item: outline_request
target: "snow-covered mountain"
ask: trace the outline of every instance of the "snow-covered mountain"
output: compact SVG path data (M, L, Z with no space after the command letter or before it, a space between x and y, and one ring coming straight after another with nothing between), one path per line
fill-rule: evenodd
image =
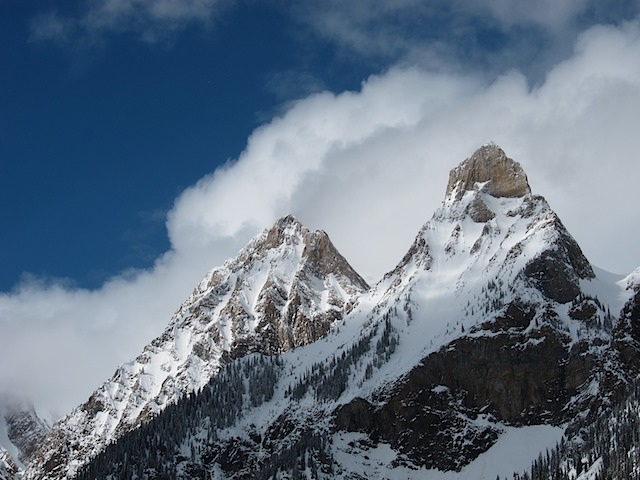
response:
M640 313L636 301L639 274L622 279L593 268L544 198L533 194L521 166L495 145L485 145L451 172L443 204L421 229L399 265L370 290L320 231L311 233L289 216L251 242L238 256L207 276L173 318L167 329L133 362L120 367L114 377L56 427L37 459L28 467L25 478L63 478L98 454L77 478L491 478L523 470L546 448L581 429L581 420L593 418L621 399L633 373L640 371Z
M335 424L338 429L361 433L390 445L408 465L456 471L464 468L498 441L506 426L565 425L577 415L587 414L594 404L605 403L615 390L604 391L600 386L622 371L620 363L603 362L602 354L610 347L613 324L629 293L602 274L598 277L573 238L543 198L532 194L523 170L494 145L485 146L451 172L445 199L430 221L425 224L404 259L372 290L371 298L379 298L373 311L386 312L399 333L399 352L393 362L395 380L381 386L371 395L362 395L335 410Z
M200 389L230 360L250 352L277 354L314 341L321 337L352 308L351 299L369 288L365 281L355 272L333 246L325 232L308 230L289 215L254 239L234 258L226 262L222 267L211 270L174 315L165 331L148 345L136 359L119 367L111 379L100 386L86 403L76 408L62 421L56 425L40 455L27 471L26 478L39 478L45 471L48 478L62 478L72 474L78 466L126 432L151 418L183 395Z
M52 422L50 418L46 418L38 413L32 403L23 398L3 393L0 396L0 472L4 468L6 472L11 472L23 466L33 459L42 442L48 433ZM4 478L1 473L0 478Z

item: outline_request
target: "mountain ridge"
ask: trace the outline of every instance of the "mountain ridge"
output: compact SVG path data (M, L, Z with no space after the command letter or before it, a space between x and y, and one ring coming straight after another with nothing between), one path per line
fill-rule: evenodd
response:
M149 436L161 419L186 409L198 414L177 440L171 466L150 458L136 466L150 478L163 471L172 478L192 478L196 473L221 478L269 478L279 472L287 479L296 471L314 472L322 478L372 476L381 471L415 472L410 479L432 471L469 472L475 461L492 449L509 432L536 426L562 431L577 417L593 414L615 400L625 381L624 365L636 365L640 344L634 341L637 310L632 305L621 312L629 321L618 320L618 311L635 294L638 282L633 274L616 282L594 270L545 198L532 194L524 169L494 144L484 145L451 172L443 203L421 229L400 263L370 288L335 249L324 232L309 232L294 217L285 216L247 245L236 257L209 273L175 315L166 331L149 346L166 352L167 341L177 344L179 324L191 331L202 322L206 339L217 346L217 370L201 377L209 380L190 390L174 379L165 386L183 396L167 414L153 408L143 421L111 438L116 441L80 472L80 478L94 478L98 463L121 473L112 478L129 478L134 473L116 457L142 427ZM56 459L61 444L51 447L27 470L26 478L59 478L60 473L74 472L88 452ZM368 456L385 448L391 460L378 459L358 473L343 459ZM243 384L233 406L219 393ZM206 409L223 409L223 419L214 420ZM103 411L86 405L83 412L98 415ZM185 399L183 394L203 388L202 393ZM268 458L280 459L281 470L270 464ZM151 350L147 360L139 365L153 365ZM200 322L204 310L214 313ZM142 409L130 418L141 418ZM214 300L204 292L215 292Z

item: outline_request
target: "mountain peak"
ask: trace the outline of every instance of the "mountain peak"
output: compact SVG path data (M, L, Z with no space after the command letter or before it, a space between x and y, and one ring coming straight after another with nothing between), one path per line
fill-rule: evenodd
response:
M495 197L521 197L531 192L526 175L520 164L508 157L500 147L491 143L479 148L468 158L450 172L446 195L448 196L455 192L456 199L460 199L466 191L479 189Z
M290 214L280 218L275 222L274 227L282 228L283 229L291 227L298 229L302 228L303 226L297 218Z
M271 228L267 230L263 241L266 248L273 248L284 243L287 243L287 240L294 236L303 236L308 235L309 230L305 227L292 215L288 215L278 219Z

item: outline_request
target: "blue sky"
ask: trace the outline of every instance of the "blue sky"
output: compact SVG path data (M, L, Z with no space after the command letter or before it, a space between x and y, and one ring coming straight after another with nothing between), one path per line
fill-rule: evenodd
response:
M321 42L312 52L288 30L286 15L276 8L257 4L227 8L207 26L196 22L153 42L141 40L138 32L105 31L96 39L89 39L83 31L61 43L55 39L35 39L38 19L57 11L40 2L3 1L0 5L3 76L0 148L2 170L0 190L4 231L0 245L0 289L7 290L16 284L24 272L67 280L78 286L97 287L110 276L124 269L150 266L169 246L163 219L178 194L218 165L239 155L251 130L275 114L282 103L329 85L334 90L356 88L367 73L366 67L342 66L340 72L331 73L332 47ZM69 9L57 15L83 15L82 2L67 2Z
M264 0L92 0L57 2L0 0L0 355L0 390L24 390L44 407L63 414L162 330L176 309L206 272L231 256L255 234L290 212L311 228L323 228L356 269L373 283L394 266L443 198L448 172L482 144L494 140L525 167L534 192L544 195L594 264L613 272L628 273L640 265L637 243L640 227L636 180L640 175L637 117L640 110L640 3L634 1L405 0L313 1Z

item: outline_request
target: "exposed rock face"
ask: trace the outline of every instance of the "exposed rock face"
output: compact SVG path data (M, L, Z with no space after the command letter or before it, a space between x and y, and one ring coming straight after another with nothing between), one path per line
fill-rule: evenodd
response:
M389 444L417 464L446 471L458 470L489 448L499 436L490 419L513 425L525 425L547 423L558 425L570 421L578 411L586 408L586 403L571 402L591 378L599 359L586 342L573 346L569 338L550 325L558 319L546 319L531 306L515 303L508 306L503 315L471 332L472 336L458 338L422 360L419 365L388 390L384 390L370 401L358 398L335 411L335 429L366 433L370 438ZM485 329L494 335L486 336L477 334ZM531 330L535 319L541 325Z
M241 268L248 269L249 264L266 255L269 250L285 245L294 245L304 261L304 267L297 271L288 286L275 275L270 275L259 292L254 312L248 311L241 303L242 295L237 295L224 312L234 316L232 328L238 335L231 351L232 356L243 355L250 351L271 354L278 354L295 347L308 344L322 337L334 322L342 318L349 298L355 293L366 291L370 287L353 269L333 245L324 231L311 232L290 215L279 220L267 233L264 242L257 242L249 256L240 258ZM319 300L319 293L314 287L318 278L325 282L332 277L345 290L327 288L326 308L319 309L311 307ZM261 318L255 330L247 334L245 322L249 322L254 318Z
M495 214L486 204L480 197L476 197L468 206L466 212L476 223L486 223L495 218Z
M7 427L7 434L12 443L19 449L20 453L19 460L25 464L29 462L40 447L49 430L48 426L37 416L33 408L27 409L10 408L5 413L5 419Z
M489 424L482 425L478 421L478 409L471 409L464 405L465 397L460 391L453 391L442 385L432 387L408 382L405 386L407 391L392 396L382 408L377 408L369 401L359 398L339 408L335 413L335 430L366 433L374 446L379 442L388 443L406 459L397 461L399 465L405 464L409 466L418 465L431 469L438 469L442 471L458 471L476 457L487 450L498 439L499 431ZM463 436L458 433L465 432Z
M478 189L478 184L487 183L482 187L483 191L495 197L521 197L531 192L526 175L520 164L507 157L504 151L494 144L489 144L479 148L474 154L450 172L449 180L446 192L448 196L457 187L456 198L461 198L465 191Z
M16 455L12 460L21 467L29 462L41 446L43 441L50 429L49 424L38 415L32 403L25 399L15 395L1 394L0 399L0 440L7 443L0 444L0 447L7 451L7 455Z
M613 345L615 349L619 353L621 360L628 371L636 374L640 373L640 290L627 302L620 315L620 320L617 324L614 330L614 341Z

